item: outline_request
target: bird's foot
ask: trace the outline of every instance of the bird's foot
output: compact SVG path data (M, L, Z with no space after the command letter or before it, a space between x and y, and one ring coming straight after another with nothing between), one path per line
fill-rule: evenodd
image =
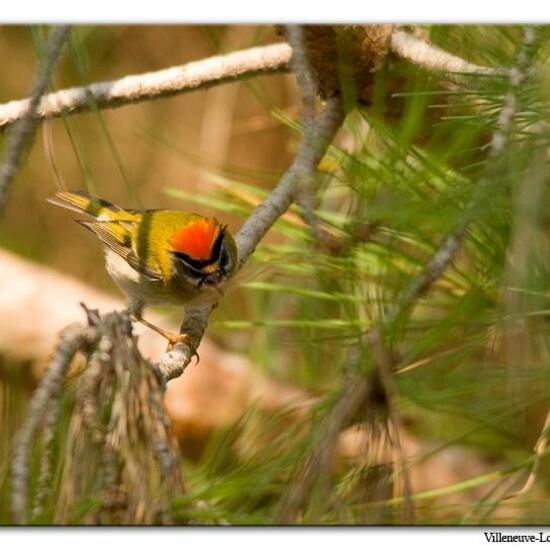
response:
M181 334L177 334L154 325L142 318L135 318L138 321L165 338L168 342L166 352L171 352L176 344L188 344L192 349L192 357L197 357L197 364L201 360L196 350L193 345L193 339L191 335L185 333Z
M192 350L192 354L191 358L196 357L196 364L200 363L200 357L196 349L193 345L193 338L189 335L184 333L182 334L177 334L166 331L164 336L169 341L165 352L171 352L175 345L180 344L186 344L190 346Z
M167 331L163 335L167 340L168 342L166 350L167 352L172 351L175 345L180 344L191 344L192 340L191 336L187 334L178 334Z

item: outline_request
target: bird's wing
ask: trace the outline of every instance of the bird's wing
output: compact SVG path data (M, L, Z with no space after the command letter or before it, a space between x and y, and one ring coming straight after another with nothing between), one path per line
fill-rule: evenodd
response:
M162 274L141 262L132 249L131 235L128 226L131 222L129 220L113 221L96 220L91 222L83 221L78 221L78 223L90 230L109 248L124 259L131 267L143 275L155 280L162 280Z
M121 208L106 200L98 197L95 197L86 192L80 191L75 192L60 191L46 200L51 203L73 211L95 217L105 214L108 216L113 213L124 212Z

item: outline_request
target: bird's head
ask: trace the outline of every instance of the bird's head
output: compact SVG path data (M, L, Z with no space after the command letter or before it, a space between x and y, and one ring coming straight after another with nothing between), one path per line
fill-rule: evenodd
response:
M169 240L176 276L185 282L197 288L210 287L217 290L233 273L236 267L237 253L235 242L226 227L218 223L216 219L197 216L174 230Z

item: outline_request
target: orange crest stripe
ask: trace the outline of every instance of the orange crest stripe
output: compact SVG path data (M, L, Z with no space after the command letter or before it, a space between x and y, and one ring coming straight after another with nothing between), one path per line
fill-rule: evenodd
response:
M203 218L192 222L177 230L171 238L170 243L175 252L181 252L194 259L201 260L206 260L210 259L214 243L219 232L219 227L215 220L210 218Z

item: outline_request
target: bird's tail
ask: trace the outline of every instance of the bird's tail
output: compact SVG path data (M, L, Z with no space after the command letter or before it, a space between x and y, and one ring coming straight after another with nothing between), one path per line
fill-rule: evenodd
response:
M121 208L106 200L93 196L86 192L75 192L59 191L54 196L47 199L47 201L58 206L97 218L101 217L102 214L108 218L110 213L116 212L120 212Z

